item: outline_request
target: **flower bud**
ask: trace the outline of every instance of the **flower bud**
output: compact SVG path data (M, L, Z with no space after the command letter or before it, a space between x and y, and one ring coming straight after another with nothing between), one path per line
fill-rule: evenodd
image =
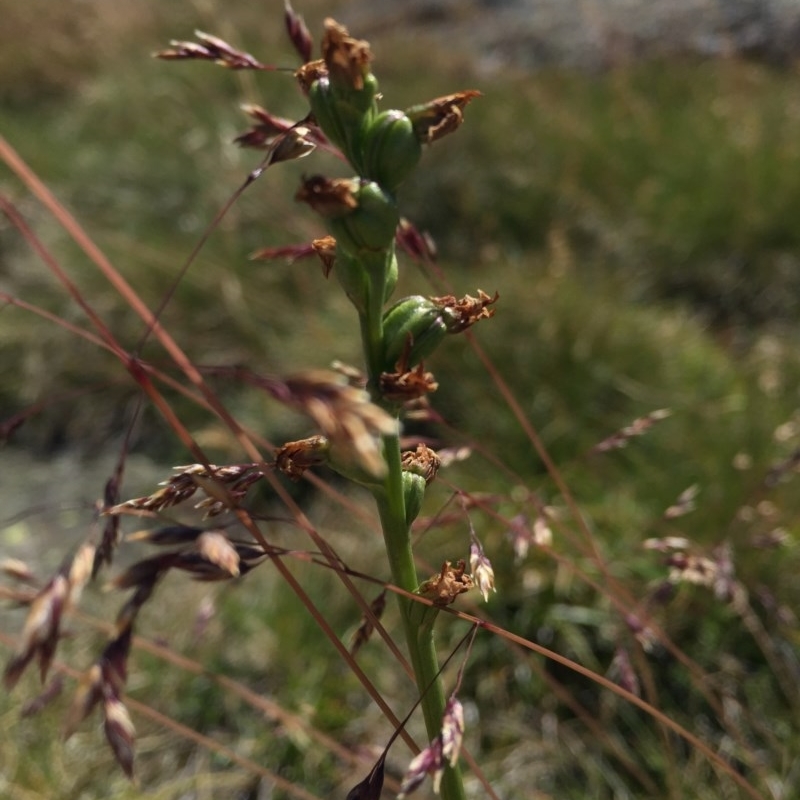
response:
M424 477L413 472L403 470L402 475L405 509L406 524L410 527L419 514L421 510L425 494L426 485L426 481Z
M399 218L398 210L394 201L377 183L370 181L362 181L352 194L356 202L356 207L347 213L330 217L328 223L331 234L335 237L338 246L355 256L365 251L380 251L389 249L393 242Z
M434 351L447 333L447 327L442 316L442 309L434 303L422 296L411 296L398 301L385 313L383 321L384 353L384 364L390 372L402 357L406 356L406 367L412 367Z
M395 110L381 112L369 125L363 137L363 168L365 176L375 181L388 191L394 191L417 165L421 157L422 149L411 121L405 113Z
M369 275L363 264L356 258L337 246L335 273L336 277L349 299L360 313L366 313L369 290Z
M362 140L369 121L377 112L378 82L370 70L371 54L367 43L350 37L346 29L329 18L325 23L325 33L322 44L323 68L315 67L315 74L304 72L300 75L301 85L306 86L311 109L318 125L330 141L339 148L354 167L361 171Z
M330 142L340 148L343 152L347 152L347 138L346 129L340 117L336 104L336 100L327 76L323 76L313 82L309 88L308 97L312 113L318 125Z

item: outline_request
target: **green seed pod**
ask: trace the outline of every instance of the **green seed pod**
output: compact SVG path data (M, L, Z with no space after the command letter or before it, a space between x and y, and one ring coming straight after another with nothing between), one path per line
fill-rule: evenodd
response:
M418 474L407 471L402 471L402 479L404 495L406 524L410 527L421 511L426 489L426 481L424 477Z
M410 119L402 111L391 110L380 113L369 125L363 137L363 161L364 175L380 184L385 190L394 191L416 167L421 157L422 147L415 133Z
M359 313L365 313L368 301L369 277L364 265L357 259L351 256L345 251L339 248L337 243L337 251L334 272L341 286Z
M313 82L308 92L308 97L312 113L319 127L330 141L344 151L347 146L347 137L336 107L336 99L328 77L323 77Z
M353 211L328 220L330 232L337 241L338 245L355 256L364 251L373 251L388 250L392 245L399 220L399 216L396 204L393 198L381 189L376 182L362 182L355 194L358 205Z
M375 103L376 99L379 95L379 86L378 81L373 73L369 72L362 77L362 87L358 89L349 88L343 91L336 87L337 93L353 110L361 114L365 114L375 110Z
M412 296L400 300L385 313L383 320L383 334L385 346L384 355L384 364L387 371L392 372L411 341L407 366L414 366L433 352L448 332L438 306L423 296Z
M351 87L336 86L327 75L313 82L308 92L308 97L312 112L318 124L329 140L341 150L348 160L359 172L363 172L362 165L363 136L376 112L375 99L377 92L377 81L371 73L363 78L363 87L357 90Z

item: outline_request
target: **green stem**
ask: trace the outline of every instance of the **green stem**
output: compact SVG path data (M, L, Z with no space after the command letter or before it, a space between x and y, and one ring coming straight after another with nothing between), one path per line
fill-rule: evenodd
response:
M362 344L368 368L369 388L374 401L380 403L379 382L380 375L383 370L383 309L385 292L387 251L362 257L362 264L367 274L367 295L364 311L359 315L361 328Z
M384 437L384 449L388 470L383 493L375 493L394 583L409 592L415 592L419 585L411 545L410 529L406 522L401 471L399 437ZM445 697L442 683L438 675L439 667L433 632L433 617L429 614L421 615L422 607L411 599L400 597L399 602L405 635L417 686L422 696L421 704L429 739L434 739L441 730L445 706ZM465 800L460 770L448 766L442 778L441 793L443 800Z
M415 592L419 585L411 544L410 526L406 518L399 435L383 437L387 474L382 487L374 491L394 584L408 592ZM399 597L399 603L403 626L415 679L421 698L421 704L427 732L432 741L441 731L446 700L439 674L439 664L435 644L431 609L404 597ZM369 275L367 302L360 316L362 342L368 369L368 386L375 402L380 403L379 380L383 367L383 308L389 276L387 266L391 254L388 249L383 254L362 260ZM465 800L460 768L447 766L442 778L441 793L443 800Z
M408 592L416 591L419 585L411 544L411 533L406 523L400 455L400 444L398 436L388 436L383 439L384 453L389 471L385 480L383 493L375 493L393 581ZM444 691L439 675L439 663L433 633L433 614L420 614L420 604L401 596L400 612L416 683L422 697L421 704L428 736L432 741L441 731L445 705ZM443 800L465 800L464 788L459 767L446 767L442 777L441 794Z

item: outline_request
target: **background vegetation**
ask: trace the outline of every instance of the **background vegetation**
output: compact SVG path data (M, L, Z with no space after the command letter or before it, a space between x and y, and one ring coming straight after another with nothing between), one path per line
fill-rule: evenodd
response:
M797 327L800 291L800 100L797 69L738 59L638 61L597 74L564 71L477 73L469 52L427 46L394 30L369 33L386 99L400 107L465 87L483 91L458 135L439 144L403 195L407 215L436 239L447 287L500 291L498 315L475 335L546 448L581 511L579 519L467 341L450 341L430 364L441 385L434 404L448 424L429 432L448 444L471 444L474 456L447 469L428 510L433 516L456 486L492 500L471 516L497 573L498 591L485 610L492 621L607 675L620 645L632 652L648 700L709 743L768 797L789 798L800 779L797 498L791 465L799 447ZM290 76L234 74L205 65L156 63L148 53L199 28L221 35L270 62L294 64L279 23L281 5L106 3L0 2L4 39L0 52L0 131L75 215L152 308L157 305L210 220L260 158L230 143L248 124L237 105L255 101L288 118L304 112ZM352 750L385 742L390 730L288 590L265 569L220 593L177 579L140 630L167 651L137 650L129 694L323 797L341 797L366 770L343 762L307 730L322 731ZM465 676L469 744L500 797L736 797L738 789L691 747L587 680L489 636L481 636ZM83 535L129 421L137 389L110 357L17 307L0 312L0 417L43 404L1 452L1 554L25 557L46 574ZM308 241L322 228L291 200L301 172L336 171L335 162L318 156L270 173L242 197L203 249L167 307L163 322L196 362L282 373L356 357L351 311L313 264L249 261L259 247ZM117 777L99 733L88 724L65 746L53 735L57 711L20 721L20 690L1 699L0 795L12 798L154 797L274 797L240 764L139 715L139 788ZM4 167L0 185L127 346L135 347L142 324ZM655 592L668 574L663 555L641 547L646 538L685 535L699 555L726 543L748 602L737 606L704 587L679 585L666 600ZM1 290L77 322L81 315L9 223L0 220ZM302 488L313 519L360 570L382 575L380 544L369 525L319 491ZM126 496L145 493L187 454L154 412L145 411L132 440ZM248 387L220 381L214 386L241 422L277 442L305 434L304 426ZM702 678L665 647L639 651L614 599L620 587L706 675ZM332 577L300 565L296 571L344 636L358 625L358 612ZM538 506L550 508L553 544L515 559L507 521ZM204 411L175 397L183 419L214 461L242 458L223 428ZM673 414L622 450L593 455L592 447L632 421L662 407ZM376 644L359 657L397 708L411 699ZM431 563L469 547L463 519L427 534ZM63 660L82 668L103 637L78 619ZM215 675L239 681L297 717L281 717L248 705ZM299 7L316 36L327 13L347 19L347 6L314 2ZM663 513L693 484L699 488L694 512L671 521ZM99 588L87 592L86 612L107 612L109 601ZM191 631L212 596L216 613L200 637ZM22 615L2 610L0 632L17 631ZM292 547L296 533L275 523L274 537ZM411 266L404 287L416 292L424 278ZM443 646L464 630L443 625ZM783 462L781 480L765 480ZM177 664L175 653L203 669Z

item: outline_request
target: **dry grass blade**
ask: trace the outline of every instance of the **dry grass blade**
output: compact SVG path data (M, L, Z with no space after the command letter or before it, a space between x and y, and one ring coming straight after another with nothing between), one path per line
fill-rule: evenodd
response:
M53 677L40 694L25 703L20 710L20 715L24 718L33 716L39 713L47 706L60 696L64 687L63 675L58 674Z
M162 484L163 488L157 490L149 495L129 500L105 509L105 514L116 515L121 514L148 515L152 512L159 512L179 504L193 497L199 488L207 495L196 507L205 509L207 516L214 516L229 508L235 507L246 495L250 487L260 479L263 474L257 464L244 464L224 466L197 464L174 467L175 474Z
M231 577L238 577L240 573L239 560L239 555L235 548L228 540L222 531L206 531L195 541L200 556L227 573Z
M665 519L670 520L681 517L695 510L696 506L695 500L699 492L699 486L695 484L686 489L680 494L675 503L667 508L663 515Z
M118 763L129 778L133 778L134 746L135 729L128 710L120 699L114 696L104 697L103 706L104 728L106 737Z
M242 147L261 149L265 149L271 146L277 138L289 131L296 124L292 121L272 114L257 104L244 104L241 109L256 123L251 129L235 138L234 143Z
M313 43L311 36L302 16L297 14L292 7L289 0L285 0L285 11L284 18L288 36L294 47L300 57L303 64L309 62L311 58Z
M144 530L131 533L126 537L126 541L138 541L156 545L169 546L191 544L204 532L204 528L184 525L173 525L151 530Z
M645 434L658 422L667 418L672 414L671 410L666 408L656 410L633 421L630 425L626 426L594 446L592 452L601 453L626 447L630 439Z
M90 577L95 551L94 545L87 542L82 545L73 557L66 559L57 572L33 599L24 625L20 644L8 663L3 674L4 685L9 689L14 687L26 668L34 659L38 660L41 681L45 681L59 641L61 622L64 614L78 598L83 587Z
M386 606L386 591L384 590L373 600L369 607L370 615L365 614L359 627L354 634L351 641L350 652L351 656L355 657L363 645L368 642L375 628L375 622L381 619Z
M154 57L165 60L195 60L210 61L221 66L235 70L249 69L254 70L273 70L277 68L264 65L248 53L237 49L219 37L196 30L195 35L198 42L171 40L170 48L154 53Z
M384 782L386 753L383 753L365 779L350 790L347 795L346 800L380 800Z

